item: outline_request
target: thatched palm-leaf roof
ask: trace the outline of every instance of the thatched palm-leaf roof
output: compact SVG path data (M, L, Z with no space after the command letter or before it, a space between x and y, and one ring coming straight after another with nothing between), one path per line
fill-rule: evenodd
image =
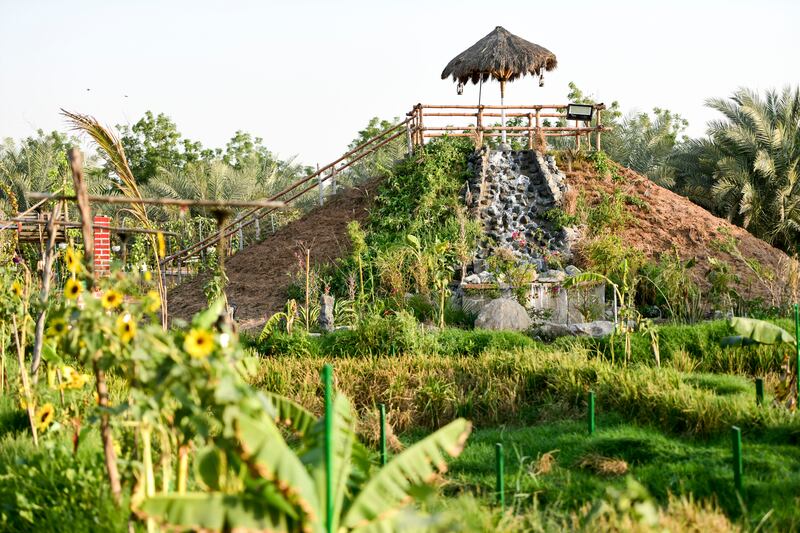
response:
M442 72L442 79L452 76L453 80L461 83L487 81L490 77L502 82L514 80L527 74L540 75L542 70L551 71L557 66L556 55L545 48L530 42L512 34L502 27L498 26L485 37L450 61Z

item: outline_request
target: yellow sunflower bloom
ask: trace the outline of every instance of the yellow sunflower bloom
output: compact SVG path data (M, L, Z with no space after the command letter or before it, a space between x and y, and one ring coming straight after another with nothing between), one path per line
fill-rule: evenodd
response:
M61 337L68 329L67 323L62 319L58 318L51 321L49 327L47 331L48 336L53 337Z
M106 309L113 309L119 307L122 303L123 299L122 294L112 288L104 293L101 299L102 306Z
M70 247L66 249L65 256L65 263L68 271L74 274L78 273L80 269L81 263L81 258L80 254Z
M52 404L48 403L39 408L36 413L35 416L38 431L45 431L52 422L54 418L54 408Z
M18 298L22 298L24 293L23 288L19 281L14 281L12 285L12 291L14 295Z
M154 290L149 290L146 295L147 303L146 308L148 312L154 313L159 310L161 305L161 301L160 296L158 292Z
M129 312L117 317L116 326L116 331L122 342L126 344L132 340L136 333L136 324Z
M70 278L65 285L64 292L64 296L69 299L77 299L80 295L83 289L81 284L77 279Z
M207 357L214 350L214 340L212 335L209 331L202 329L196 329L192 328L185 338L183 346L186 352L193 358L202 359Z

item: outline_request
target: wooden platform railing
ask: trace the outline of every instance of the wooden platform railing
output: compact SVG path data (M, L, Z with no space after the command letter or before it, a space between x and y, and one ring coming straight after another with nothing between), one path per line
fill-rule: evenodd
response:
M567 120L567 104L541 105L507 105L503 106L487 105L431 105L417 104L407 115L411 121L412 141L414 146L423 145L426 139L444 136L463 136L475 138L477 146L482 146L486 138L499 137L505 132L507 138L527 138L527 148L532 149L545 143L547 137L574 137L577 146L581 145L581 138L585 136L590 143L594 133L595 148L599 149L601 133L610 130L602 124L602 111L606 108L604 104L594 104L595 124ZM510 119L522 119L523 125L508 125ZM506 120L506 126L502 127L500 123L504 116ZM555 119L556 125L549 124Z

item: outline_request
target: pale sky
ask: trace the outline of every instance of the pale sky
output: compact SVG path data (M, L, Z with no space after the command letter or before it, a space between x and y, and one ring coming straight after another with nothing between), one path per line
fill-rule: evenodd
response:
M265 146L284 157L296 154L304 164L323 164L342 154L349 142L373 115L388 118L403 115L414 103L475 104L478 88L470 84L459 97L452 82L439 79L446 62L499 25L556 53L560 66L546 76L544 89L528 77L507 86L506 103L564 103L569 80L606 103L618 100L625 111L667 107L690 120L690 135L700 135L715 113L703 107L706 97L730 95L740 85L760 89L800 84L800 0L724 1L490 1L305 1L281 2L230 0L224 1L0 0L0 138L28 136L38 130L66 129L58 108L89 114L110 125L136 122L146 110L166 113L177 123L180 133L209 147L222 147L238 128L264 138ZM499 86L494 82L483 87L483 103L499 103Z

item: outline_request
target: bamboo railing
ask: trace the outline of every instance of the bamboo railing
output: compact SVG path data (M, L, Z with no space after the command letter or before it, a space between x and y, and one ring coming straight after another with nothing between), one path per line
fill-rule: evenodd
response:
M602 123L602 111L607 108L602 103L593 105L595 112L595 124L577 121L570 125L567 119L567 104L539 105L506 105L502 106L488 105L431 105L417 104L407 115L411 122L413 146L423 145L426 139L444 136L471 137L475 139L477 146L482 146L487 138L501 137L504 131L507 137L527 138L527 149L533 149L544 145L547 137L575 137L576 146L580 147L582 136L590 143L593 134L595 147L599 150L602 131L610 131ZM500 126L500 120L503 116L507 119L522 118L525 124L521 126ZM557 125L551 125L546 122L555 119Z

